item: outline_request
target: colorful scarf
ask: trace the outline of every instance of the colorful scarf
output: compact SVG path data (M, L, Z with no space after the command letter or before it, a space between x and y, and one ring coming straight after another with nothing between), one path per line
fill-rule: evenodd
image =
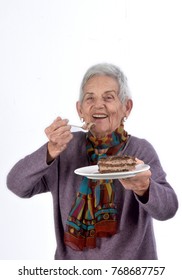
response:
M84 177L82 181L74 203L69 214L66 226L66 231L64 237L65 244L76 250L82 250L85 248L96 248L96 237L108 237L114 235L117 231L117 210L114 203L115 191L113 180L92 180ZM123 149L129 136L122 125L112 133L101 139L98 139L88 132L87 137L87 152L90 164L97 164L99 158L114 154L116 154Z

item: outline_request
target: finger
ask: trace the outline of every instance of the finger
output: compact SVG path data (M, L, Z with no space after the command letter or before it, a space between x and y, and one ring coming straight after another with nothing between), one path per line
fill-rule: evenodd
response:
M48 132L47 135L48 139L54 141L55 143L56 139L59 140L63 139L71 134L71 127L69 126L63 126L65 127L61 127L56 130L52 131L53 132Z
M69 142L72 138L73 136L70 130L66 130L60 129L48 135L49 142L50 141L54 143L59 145L60 146L64 144Z
M58 141L57 139L58 144L61 143L61 144L65 144L69 142L73 137L73 134L69 131L67 131L63 133L59 136L58 137Z
M132 177L129 177L120 179L121 184L125 187L129 189L131 189L137 187L137 188L143 186L145 186L149 184L149 182L151 175L152 174L150 170L149 170L139 173Z
M59 127L66 126L68 124L69 120L67 119L62 119L59 117L58 116L54 122L53 122L52 126L55 130L59 128Z
M141 160L137 158L135 158L136 162L136 164L142 164L145 163Z
M135 175L135 176L125 178L121 179L125 181L123 182L127 182L131 184L138 184L142 183L141 184L146 181L151 177L151 171L149 170L142 172Z
M143 178L150 178L152 174L150 170L145 170L147 171L144 171L135 175L135 179L137 180L141 180Z
M51 130L54 131L62 127L67 126L68 122L68 120L66 119L57 118L52 124L50 127Z
M52 133L56 131L57 130L62 127L66 127L67 126L68 120L66 119L62 120L59 116L52 124L45 129L45 132L47 136ZM67 130L71 128L69 125L66 129ZM63 130L64 132L64 129Z

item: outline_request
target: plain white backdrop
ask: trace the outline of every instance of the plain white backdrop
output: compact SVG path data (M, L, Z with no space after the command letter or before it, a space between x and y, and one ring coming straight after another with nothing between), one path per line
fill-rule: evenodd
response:
M68 118L72 123L80 122L75 109L75 103L78 97L81 79L87 68L96 63L103 62L115 63L122 68L128 78L134 101L134 108L126 124L126 130L131 134L148 140L155 148L160 158L168 180L175 190L181 203L181 121L182 117L181 100L182 86L181 82L182 64L182 55L181 28L182 24L180 0L41 0L0 0L0 152L0 260L50 260L54 259L55 243L52 204L51 194L38 195L30 199L20 199L9 191L6 186L6 176L12 166L21 158L37 149L47 141L44 130L57 116ZM182 212L180 207L174 219L163 222L154 221L155 232L157 243L159 260L172 261L177 258L182 249L181 238L182 234L181 225Z

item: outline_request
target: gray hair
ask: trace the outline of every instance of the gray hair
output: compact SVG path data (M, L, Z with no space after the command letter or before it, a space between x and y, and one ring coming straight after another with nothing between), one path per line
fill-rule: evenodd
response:
M131 99L132 98L130 90L128 84L127 78L124 74L120 69L120 68L112 64L105 63L101 63L93 66L88 69L83 78L80 88L80 92L79 101L82 102L83 98L83 89L88 80L94 76L100 76L98 75L104 76L106 76L105 75L113 78L118 82L119 88L119 96L122 103L124 103L127 99Z

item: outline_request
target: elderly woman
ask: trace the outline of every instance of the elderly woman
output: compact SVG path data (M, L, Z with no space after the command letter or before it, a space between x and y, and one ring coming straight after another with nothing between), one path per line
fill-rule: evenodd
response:
M132 101L126 78L118 67L108 64L99 64L88 69L82 81L79 101L76 105L79 116L87 123L94 123L88 132L79 131L72 133L68 120L58 117L45 131L49 141L35 152L21 160L14 166L8 175L7 182L8 188L20 197L31 197L36 194L50 191L53 198L55 229L57 244L55 259L123 259L128 260L157 259L156 245L153 231L152 218L159 220L166 220L173 217L177 211L178 205L176 194L166 179L166 175L155 151L151 144L145 140L129 135L124 128L124 122L128 117L132 109ZM144 171L131 178L105 179L89 179L75 174L74 170L78 168L97 164L99 157L117 154L134 156L138 162L150 165L150 170Z

